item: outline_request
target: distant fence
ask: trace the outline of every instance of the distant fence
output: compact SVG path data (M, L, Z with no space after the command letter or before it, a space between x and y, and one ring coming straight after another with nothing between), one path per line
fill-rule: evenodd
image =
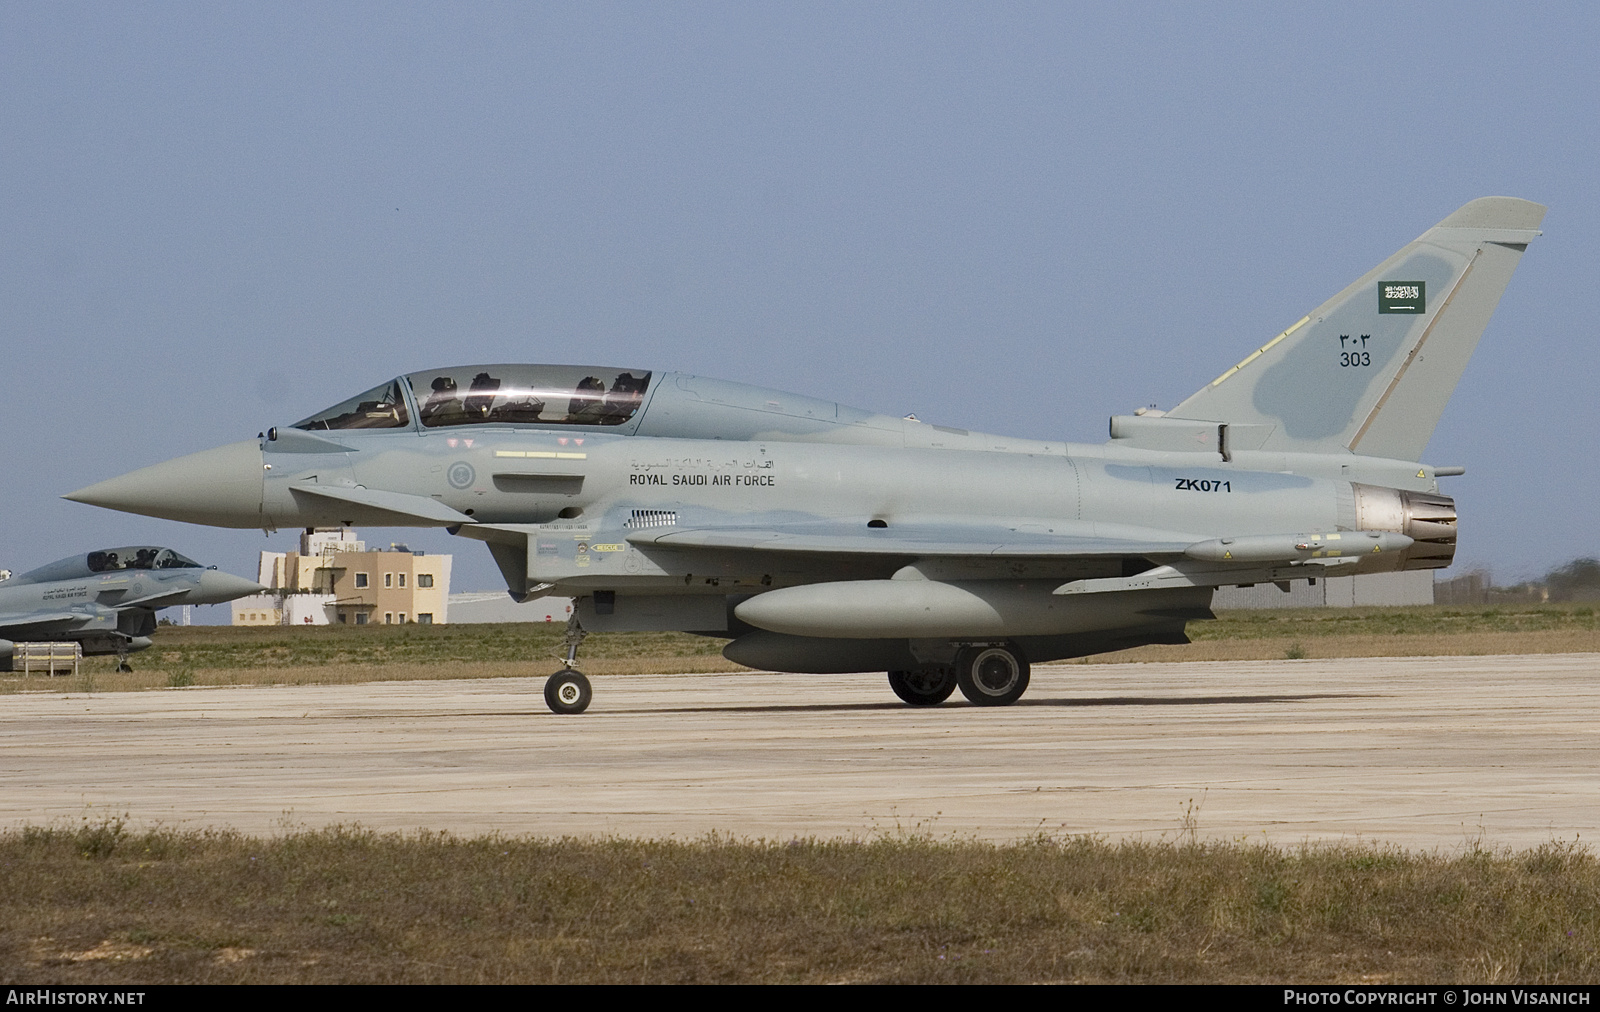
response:
M1550 600L1570 599L1575 595L1554 595L1543 584L1530 582L1508 587L1498 587L1493 584L1490 573L1485 570L1474 570L1449 579L1437 581L1434 586L1435 603L1440 605L1535 604Z

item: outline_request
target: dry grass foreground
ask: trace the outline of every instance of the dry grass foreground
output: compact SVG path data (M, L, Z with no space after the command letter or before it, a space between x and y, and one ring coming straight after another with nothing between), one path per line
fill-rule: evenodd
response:
M86 658L78 678L0 674L0 693L32 690L115 691L191 686L341 684L388 681L546 676L562 667L564 625L541 623L446 625L274 627L193 626L159 628L153 648L131 656L133 673L114 672L115 658ZM725 640L678 633L593 634L584 642L579 667L587 673L600 676L663 672L746 671L720 656Z
M1010 845L904 837L860 841L598 840L380 834L344 827L256 839L225 831L131 833L119 819L0 833L0 979L19 984L327 982L1120 982L1563 983L1600 978L1600 864L1583 848L1554 843L1518 854L1467 847L1452 856L1355 847L1292 849L1198 842L1192 831L1160 844L1041 839Z
M133 656L134 673L113 673L113 658L89 658L78 679L0 674L0 693L33 690L111 691L197 685L347 683L392 680L544 676L560 667L562 625L530 624L283 627L162 627L152 649ZM1189 645L1145 647L1082 659L1082 663L1100 663L1390 656L1484 655L1600 652L1600 615L1593 604L1564 604L1223 611L1215 621L1189 623ZM580 667L591 675L606 676L656 672L745 671L720 656L725 640L677 633L592 634L583 645Z

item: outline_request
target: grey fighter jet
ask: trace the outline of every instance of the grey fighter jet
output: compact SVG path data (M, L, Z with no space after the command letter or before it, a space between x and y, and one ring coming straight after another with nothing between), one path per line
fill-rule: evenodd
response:
M1169 410L1112 417L1109 442L1096 445L997 436L858 410L825 400L684 374L580 366L485 365L427 370L395 378L335 406L251 439L144 468L72 493L66 498L147 515L242 529L345 524L437 526L486 543L516 599L556 593L577 598L565 669L546 682L546 702L560 713L584 710L591 687L571 666L583 630L684 630L730 638L724 655L749 667L806 672L888 671L892 691L912 706L941 703L958 687L972 704L1011 704L1027 689L1029 664L1151 643L1186 642L1185 622L1208 617L1214 588L1447 566L1455 550L1457 511L1436 480L1463 470L1421 463L1430 434L1546 208L1522 199L1474 199Z
M127 669L127 654L150 647L156 626L156 611L169 606L222 603L268 589L255 582L205 567L170 549L157 546L133 546L99 550L76 555L0 581L0 670L11 670L14 645L18 641L79 642L84 655L117 654L120 669Z

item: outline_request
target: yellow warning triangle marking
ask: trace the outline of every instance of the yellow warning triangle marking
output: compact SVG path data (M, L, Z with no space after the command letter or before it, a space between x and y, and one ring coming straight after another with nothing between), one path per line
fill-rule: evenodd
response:
M1419 469L1417 473L1416 477L1420 478L1424 478L1426 477L1425 473L1423 469Z
M1224 559L1232 559L1233 557L1230 551L1225 551Z

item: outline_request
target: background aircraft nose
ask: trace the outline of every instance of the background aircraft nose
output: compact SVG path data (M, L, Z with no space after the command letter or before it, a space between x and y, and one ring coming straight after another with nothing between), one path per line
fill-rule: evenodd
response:
M250 439L145 467L64 495L66 499L142 515L221 527L249 528L262 526L263 458L258 443Z
M207 570L201 575L197 589L191 591L183 604L216 604L228 602L240 597L266 592L268 588L254 581L216 570Z

